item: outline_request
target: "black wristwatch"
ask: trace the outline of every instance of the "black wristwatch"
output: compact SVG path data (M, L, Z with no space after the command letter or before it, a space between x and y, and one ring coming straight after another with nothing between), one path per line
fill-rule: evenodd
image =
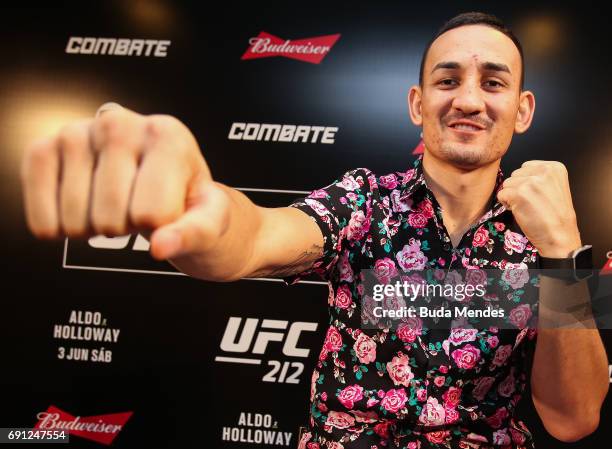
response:
M575 250L568 258L557 258L539 257L539 268L545 270L542 274L572 282L579 282L592 276L594 268L592 254L592 245L585 245Z

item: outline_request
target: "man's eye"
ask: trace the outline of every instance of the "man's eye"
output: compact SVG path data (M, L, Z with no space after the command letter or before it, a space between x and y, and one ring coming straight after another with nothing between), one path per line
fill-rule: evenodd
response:
M492 86L493 87L502 87L503 85L503 84L495 80L490 80L485 83L485 84L492 83L496 85Z
M444 79L437 83L443 85L448 86L453 85L451 84L455 82L455 80L451 79Z

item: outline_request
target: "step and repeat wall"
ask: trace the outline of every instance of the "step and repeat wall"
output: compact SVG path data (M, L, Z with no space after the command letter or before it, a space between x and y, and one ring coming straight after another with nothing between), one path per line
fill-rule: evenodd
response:
M420 151L420 130L409 121L407 99L408 87L418 82L419 62L426 43L444 21L463 11L480 10L498 15L515 31L525 48L525 88L534 91L537 105L533 124L527 134L515 136L501 167L507 175L529 159L558 160L567 164L583 242L592 244L602 284L612 283L611 187L612 149L612 63L607 43L609 25L603 15L583 5L565 6L555 3L526 7L487 3L315 3L225 2L213 5L164 1L66 2L38 7L2 6L0 92L0 163L2 206L3 292L1 320L0 428L26 428L63 422L70 430L73 447L296 447L301 426L307 422L311 376L328 324L327 284L314 278L289 287L277 279L245 279L230 283L205 282L179 273L169 264L151 259L148 240L139 235L46 241L36 240L26 228L18 168L25 144L73 120L93 116L100 105L111 100L143 114L164 113L177 117L193 131L215 179L240 190L261 206L283 206L315 189L326 185L350 168L367 167L377 173L406 170ZM534 433L537 447L598 447L612 439L610 400L604 405L600 427L592 436L572 445L559 443L546 433L527 394L519 410ZM612 349L612 334L601 330L608 350ZM575 379L588 389L590 379Z

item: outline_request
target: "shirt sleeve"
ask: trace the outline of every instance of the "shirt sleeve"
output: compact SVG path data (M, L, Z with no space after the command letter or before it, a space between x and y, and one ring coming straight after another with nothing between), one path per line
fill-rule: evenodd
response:
M374 181L372 172L366 168L358 168L347 171L341 176L325 187L314 190L305 197L295 200L287 206L302 210L320 227L324 240L323 255L309 268L299 273L287 276L282 278L287 286L297 283L303 277L313 274L326 281L330 280L348 233L349 229L366 229L370 226L364 226L364 222L371 219L371 182ZM351 234L359 234L358 231ZM354 238L356 235L348 235Z

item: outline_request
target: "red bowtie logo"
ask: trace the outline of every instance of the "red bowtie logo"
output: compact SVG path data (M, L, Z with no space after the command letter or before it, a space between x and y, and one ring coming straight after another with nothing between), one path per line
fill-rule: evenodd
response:
M38 421L34 428L44 430L64 430L70 434L98 442L105 445L110 445L116 437L132 414L132 412L128 412L112 414L88 416L87 417L75 416L61 410L54 406L50 406L45 412L41 412L37 414Z
M257 37L253 37L249 41L250 46L240 59L244 60L280 56L294 59L315 64L319 64L327 54L339 38L340 34L329 35L311 38L307 38L298 40L285 40L268 33L262 31Z

